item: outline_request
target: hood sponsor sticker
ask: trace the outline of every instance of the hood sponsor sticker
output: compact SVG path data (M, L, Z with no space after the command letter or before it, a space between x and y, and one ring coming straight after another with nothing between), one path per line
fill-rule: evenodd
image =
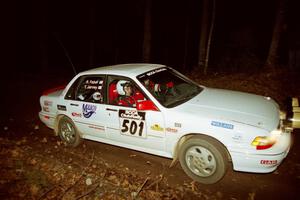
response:
M234 129L234 125L226 123L216 121L212 121L211 124L213 126L224 128L229 129Z
M163 131L164 130L160 125L156 124L155 124L150 127L150 128L155 131Z
M85 118L89 118L95 113L96 113L97 106L95 105L87 104L83 104L82 108L83 114L83 115Z

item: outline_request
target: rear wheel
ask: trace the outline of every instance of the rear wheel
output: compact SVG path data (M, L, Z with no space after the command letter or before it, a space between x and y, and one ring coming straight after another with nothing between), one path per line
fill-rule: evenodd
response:
M182 167L186 174L194 180L201 183L206 184L212 184L217 182L222 179L225 174L227 170L228 164L228 159L226 154L226 150L224 148L220 143L213 139L209 137L205 136L194 136L189 139L181 145L179 152L179 160Z
M67 117L62 117L59 122L58 131L60 137L62 141L66 143L69 146L75 147L79 145L81 141L80 135L79 135L77 130L76 129L75 125L72 121L72 120Z

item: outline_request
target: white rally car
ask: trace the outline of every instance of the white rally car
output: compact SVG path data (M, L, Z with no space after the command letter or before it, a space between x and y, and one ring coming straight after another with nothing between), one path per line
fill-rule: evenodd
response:
M167 66L155 64L124 64L98 68L82 72L75 76L67 86L49 90L41 96L40 101L42 109L39 114L41 121L54 130L67 145L77 146L82 138L132 149L173 159L172 166L178 159L183 169L192 179L205 184L211 184L220 180L224 175L228 167L232 166L235 171L266 173L274 171L287 155L291 146L291 133L293 126L287 125L286 120L287 116L279 108L278 104L270 98L247 93L205 87L197 84L175 70ZM291 113L298 118L291 119L291 123L294 127L299 126L299 113ZM294 112L299 112L298 101L294 99Z

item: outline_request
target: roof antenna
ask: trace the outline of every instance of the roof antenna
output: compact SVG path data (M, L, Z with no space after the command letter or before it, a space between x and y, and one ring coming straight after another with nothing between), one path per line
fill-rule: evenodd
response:
M68 58L68 60L72 67L74 74L77 75L77 73L74 65L73 64L71 59L66 49L63 44L59 38L57 33L53 33L56 39L59 43L61 47L62 47L66 57Z

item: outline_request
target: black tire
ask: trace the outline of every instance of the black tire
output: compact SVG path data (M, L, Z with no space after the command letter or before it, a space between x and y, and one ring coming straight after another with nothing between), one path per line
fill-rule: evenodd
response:
M65 116L60 119L58 127L58 132L61 139L67 146L75 147L79 145L81 142L81 138L77 130L75 125L72 120Z
M179 153L179 159L181 166L187 175L196 181L205 184L212 184L217 182L222 179L226 172L228 167L228 159L226 151L222 145L217 141L209 137L205 136L193 136L183 143L180 148Z

